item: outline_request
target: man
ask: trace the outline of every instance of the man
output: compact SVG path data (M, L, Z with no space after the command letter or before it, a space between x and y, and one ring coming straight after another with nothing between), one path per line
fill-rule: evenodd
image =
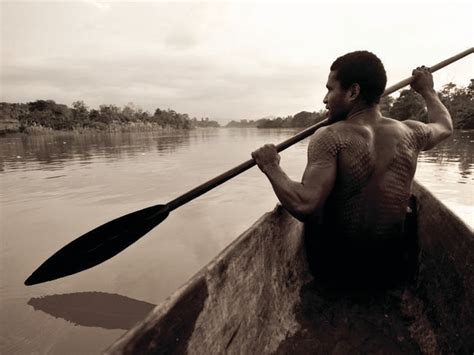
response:
M295 217L304 222L312 248L318 249L329 268L339 269L341 275L350 269L357 269L359 273L365 273L379 269L381 263L393 263L387 253L394 250L403 236L404 225L418 156L421 151L430 149L452 134L452 121L449 113L439 99L433 87L433 80L428 68L423 67L413 70L414 81L410 86L424 98L427 107L429 124L408 120L402 122L381 116L378 104L386 84L386 74L382 62L373 54L366 51L357 51L342 56L332 64L326 87L328 91L324 99L328 113L330 125L320 129L311 137L308 148L308 162L301 182L291 181L279 165L280 158L273 145L266 145L251 154L259 167L268 178L282 206Z

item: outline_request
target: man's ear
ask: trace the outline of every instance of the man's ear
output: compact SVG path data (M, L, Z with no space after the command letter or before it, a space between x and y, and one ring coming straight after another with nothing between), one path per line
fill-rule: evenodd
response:
M350 87L348 91L349 91L349 99L350 101L354 101L357 100L360 94L360 87L358 83L353 83Z

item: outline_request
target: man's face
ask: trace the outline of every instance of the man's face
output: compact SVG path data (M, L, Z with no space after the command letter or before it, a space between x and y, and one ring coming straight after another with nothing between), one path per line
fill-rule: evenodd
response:
M323 101L325 104L328 111L328 118L330 122L336 122L342 120L346 118L351 108L350 105L349 94L349 90L344 90L340 85L339 81L336 80L336 71L331 71L329 75L328 80L326 86L328 91Z

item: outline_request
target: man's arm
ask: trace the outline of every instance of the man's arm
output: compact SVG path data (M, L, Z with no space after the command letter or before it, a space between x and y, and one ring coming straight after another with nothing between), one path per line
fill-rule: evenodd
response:
M323 207L326 200L334 185L336 174L337 161L336 158L337 152L335 139L329 131L327 126L318 130L311 138L308 149L308 162L301 182L292 181L281 168L279 165L280 158L274 145L267 145L252 153L252 156L256 161L259 167L266 175L271 183L276 195L285 209L296 218L303 221L309 217L314 215Z
M429 150L451 135L453 131L452 119L448 111L439 98L435 90L434 89L433 78L428 68L423 66L412 71L412 74L415 78L411 86L414 90L420 94L423 98L427 107L428 119L429 123L426 124L427 132L427 136L426 143L421 148L421 150Z

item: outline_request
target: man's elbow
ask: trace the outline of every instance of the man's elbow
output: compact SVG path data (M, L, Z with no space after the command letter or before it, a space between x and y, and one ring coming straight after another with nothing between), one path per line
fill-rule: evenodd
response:
M453 127L453 123L451 117L449 117L449 124L447 132L447 136L446 138L450 137L453 133L454 129Z
M433 146L446 139L450 137L453 133L453 124L450 116L449 115L444 117L442 122L437 123L433 125L434 131L434 144Z
M446 131L447 137L451 136L453 132L453 121L451 116L449 112L447 112L445 122L447 123L446 126Z
M319 213L320 209L317 205L311 204L305 204L303 203L293 207L289 212L297 219L302 222L305 222L310 220L315 217Z
M447 123L441 133L441 140L443 140L449 138L453 133L453 124L450 116L449 119L448 118Z
M444 132L443 132L442 136L442 140L444 140L450 137L451 135L452 137L453 132L453 128L451 127L452 128L448 129Z

